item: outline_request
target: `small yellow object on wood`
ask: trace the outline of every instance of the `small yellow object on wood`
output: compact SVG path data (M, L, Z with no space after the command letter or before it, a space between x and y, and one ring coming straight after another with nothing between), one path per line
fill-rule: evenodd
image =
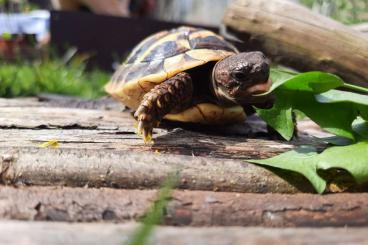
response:
M59 143L58 140L50 140L48 141L43 143L39 145L40 147L45 148L57 148L59 147Z

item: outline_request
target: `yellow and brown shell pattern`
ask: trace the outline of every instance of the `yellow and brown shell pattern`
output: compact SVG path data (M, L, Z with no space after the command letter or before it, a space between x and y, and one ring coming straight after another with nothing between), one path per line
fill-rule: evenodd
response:
M207 63L208 62L221 60L238 52L233 46L225 41L222 37L208 30L184 26L178 28L153 34L145 39L135 47L125 62L117 70L112 77L109 83L105 86L105 90L112 96L117 99L130 108L135 110L139 106L144 94L151 90L154 86L181 72ZM187 122L193 122L209 124L221 124L245 120L245 115L243 110L240 106L228 107L224 108L214 104L208 103L200 103L180 113L166 115L164 119ZM200 81L192 81L195 83Z

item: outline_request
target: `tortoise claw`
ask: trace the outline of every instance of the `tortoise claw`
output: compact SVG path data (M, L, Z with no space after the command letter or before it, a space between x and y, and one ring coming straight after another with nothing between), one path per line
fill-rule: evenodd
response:
M137 132L140 137L141 135L145 143L150 143L152 140L152 126L148 125L143 121L139 121L137 129Z

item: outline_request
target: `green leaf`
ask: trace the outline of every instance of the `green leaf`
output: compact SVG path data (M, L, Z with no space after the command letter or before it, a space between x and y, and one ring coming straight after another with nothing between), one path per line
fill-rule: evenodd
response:
M272 85L269 91L263 94L268 94L270 93L296 75L288 72L276 69L271 69L270 78L272 82Z
M358 108L360 115L364 120L368 121L368 108L365 106L358 106Z
M268 123L268 125L275 129L284 139L289 140L292 138L294 131L294 124L292 116L292 109L289 103L288 104L286 100L277 100L272 108L267 110L255 108L257 113L262 119Z
M317 93L321 93L338 87L343 85L345 83L342 79L335 75L327 73L314 71L316 72L308 72L297 75L283 83L282 88L297 91L301 91Z
M318 170L341 169L348 171L353 177L358 184L362 184L368 182L368 141L363 141L347 146L337 146L331 147L319 154L317 154L316 150L310 147L293 150L268 159L256 160L248 160L249 162L295 172L300 173L308 179L318 193L323 193L326 188L326 180L321 177L318 173Z
M296 94L290 95L290 102L292 107L301 111L308 117L316 123L322 128L327 131L339 136L345 137L349 139L354 140L355 138L353 130L351 126L353 121L357 118L358 112L352 104L348 103L330 104L318 103L312 93L306 93L300 92Z
M339 77L328 73L318 72L308 72L294 76L290 73L277 70L272 70L272 77L273 81L276 85L273 87L275 96L275 105L270 109L256 109L258 115L264 120L287 140L291 138L290 133L292 133L291 126L292 120L289 116L292 110L299 110L315 122L324 129L336 135L355 141L355 133L352 127L352 123L360 114L364 119L368 119L368 106L366 106L368 96L353 93L331 90L345 84Z
M274 106L270 109L256 109L257 114L269 125L279 133L287 140L291 138L290 134L293 134L293 121L291 116L291 110L297 109L302 112L308 117L319 125L323 129L336 135L344 137L354 141L355 137L354 132L351 126L353 121L357 118L358 112L353 105L348 103L342 104L328 104L318 103L315 99L314 94L310 92L285 90L281 87L275 91L275 97L276 97Z
M316 158L317 154L315 148L311 147L306 147L287 152L274 157L268 159L258 160L248 160L249 162L256 163L262 165L268 166L291 171L299 173L306 177L311 183L314 187L318 193L323 193L326 188L326 181L320 177L317 173L316 164Z
M321 94L315 95L317 101L321 103L330 103L328 104L336 103L340 103L351 104L359 113L365 120L368 120L368 95L364 95L351 92L334 90L329 91Z
M368 106L368 96L351 92L334 90L331 90L324 93L318 94L315 96L317 101L321 103L331 103L348 102Z
M271 73L270 77L273 83L270 89L266 94L268 94L280 87L287 89L301 91L307 91L317 93L321 93L340 86L344 85L344 81L336 75L331 74L317 71L298 74L296 74L285 71L275 69L271 69Z
M303 148L291 151L269 159L259 160L250 160L250 162L300 173L306 177L312 184L318 193L322 193L326 189L327 183L332 178L332 183L342 183L346 186L347 182L341 182L346 172L350 173L358 184L368 182L368 141L358 141L368 139L368 95L335 90L338 86L365 94L368 90L358 86L346 84L338 77L331 74L320 72L310 72L297 75L272 69L271 77L274 83L269 93L273 92L275 96L275 103L271 109L256 109L258 115L262 118L288 141L292 136L294 128L292 114L293 110L300 111L324 129L338 136L330 141L343 145L332 147L319 154L312 148ZM320 170L331 170L330 172L324 173ZM323 177L319 175L318 170L321 174L328 174ZM340 137L347 139L342 141ZM351 145L351 142L359 142Z
M322 153L318 155L317 160L317 168L325 170L333 168L345 169L352 175L358 184L368 182L368 141L363 141L347 146L340 146L332 147L327 149Z

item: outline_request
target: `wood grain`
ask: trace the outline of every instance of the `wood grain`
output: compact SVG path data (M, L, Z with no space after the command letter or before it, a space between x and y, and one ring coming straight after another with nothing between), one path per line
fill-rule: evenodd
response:
M131 188L157 188L168 175L177 172L180 180L179 188L188 189L232 191L261 193L268 192L295 193L301 191L313 192L312 186L302 177L297 174L293 180L295 185L290 184L270 170L246 163L245 159L269 157L291 149L302 142L287 143L269 140L258 136L265 136L265 125L258 119L239 125L224 127L204 128L193 126L170 124L154 131L155 144L145 144L135 133L134 120L129 113L108 109L85 109L78 108L82 103L76 103L74 108L65 98L60 106L55 107L55 101L42 101L31 99L0 101L0 174L2 182L7 184L22 185L56 185ZM60 143L57 149L39 147L49 140L56 140ZM97 108L99 103L93 102Z
M189 226L253 226L276 227L321 227L332 226L336 227L351 226L368 226L367 210L368 206L368 194L364 193L354 194L337 194L325 195L303 194L263 194L178 190L173 193L172 199L165 208L165 216L162 221L162 225ZM143 217L157 198L157 190L124 190L104 188L97 189L93 188L27 187L20 188L8 187L0 187L0 219L12 219L33 221L40 220L78 222L125 222L137 221Z
M228 245L253 244L300 244L311 245L318 244L325 245L330 244L339 245L352 244L350 245L367 244L368 240L366 236L367 228L289 228L285 229L265 228L259 228L251 227L247 228L237 227L214 227L198 228L188 227L184 228L170 227L157 227L149 240L150 244L167 245L190 245L195 244ZM46 244L51 245L66 245L70 244L91 245L97 245L101 244L110 245L116 245L127 244L134 231L139 226L135 223L125 224L78 224L64 223L42 222L31 223L27 222L13 222L0 222L0 244L13 245L42 245Z

